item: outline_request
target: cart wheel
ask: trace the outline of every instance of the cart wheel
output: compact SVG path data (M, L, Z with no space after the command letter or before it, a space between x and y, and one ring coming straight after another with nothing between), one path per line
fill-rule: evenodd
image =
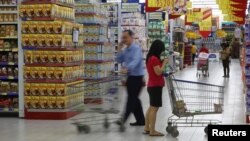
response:
M119 128L120 133L121 132L125 132L126 128L122 123Z
M169 124L166 128L166 132L168 133L172 133L173 131L173 127L170 125Z
M175 138L179 136L179 132L180 131L176 130L171 133L172 137L174 137Z
M105 122L103 124L104 128L107 129L110 127L110 123L109 122L105 120Z
M77 125L77 129L79 133L82 133L83 132L87 134L90 133L90 129L91 130L89 126L87 125Z
M104 119L103 126L106 130L107 129L111 126L110 125L108 118L107 117Z
M207 136L208 132L208 127L207 125L204 129L204 131L206 134Z
M172 133L173 131L173 127L171 122L168 122L168 126L166 128L166 132L168 133Z

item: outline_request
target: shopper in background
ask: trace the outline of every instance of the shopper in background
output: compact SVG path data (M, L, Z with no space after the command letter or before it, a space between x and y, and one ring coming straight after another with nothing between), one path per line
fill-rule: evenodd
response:
M240 45L239 39L235 38L235 40L234 38L231 44L231 48L232 52L231 53L231 57L234 59L238 59L240 55L240 49L241 43Z
M161 54L163 53L165 49L164 44L163 42L159 40L155 40L152 44L147 55L146 62L147 69L149 78L148 79L148 83L147 88L149 95L150 101L150 105L147 111L146 116L145 133L150 135L151 136L163 136L163 134L155 130L156 116L158 110L162 105L162 91L165 81L164 83L164 78L162 74L166 65L168 62L167 58L162 61L160 59Z
M231 50L230 52L229 44L227 43L222 43L222 51L220 51L220 55L222 60L224 72L224 76L222 77L228 77L229 79L230 75L229 75L230 73L230 66L229 68L230 60L230 56Z
M209 49L206 47L204 43L202 43L202 47L200 48L199 53L207 53L208 54L209 53Z
M119 43L118 51L117 60L119 63L124 63L125 65L123 69L122 68L122 72L127 73L128 76L126 82L128 96L127 101L126 108L124 114L123 121L120 121L124 123L127 121L127 120L130 114L133 113L135 117L136 121L135 123L130 123L131 126L144 126L145 124L145 120L142 107L141 102L139 98L140 92L143 86L144 68L142 52L142 49L138 45L133 42L133 32L130 30L125 30L122 35L122 39L121 43Z
M192 63L194 66L194 63L196 55L197 49L195 43L193 41L192 46L191 52L192 54Z

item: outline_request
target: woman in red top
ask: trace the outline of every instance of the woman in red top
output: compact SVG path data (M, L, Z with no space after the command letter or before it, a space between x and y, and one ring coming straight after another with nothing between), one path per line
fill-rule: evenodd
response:
M158 110L162 105L162 89L165 83L164 78L162 74L166 65L168 62L167 58L162 61L161 62L160 57L161 53L163 53L165 49L164 44L163 42L159 40L155 40L152 44L146 58L146 64L149 78L148 80L147 89L149 94L150 102L150 106L147 111L146 116L145 133L149 134L151 136L163 136L163 134L155 130L156 115Z

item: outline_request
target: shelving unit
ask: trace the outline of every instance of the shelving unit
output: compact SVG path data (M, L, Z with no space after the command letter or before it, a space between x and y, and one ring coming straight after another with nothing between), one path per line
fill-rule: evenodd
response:
M245 45L243 49L241 49L245 52L242 52L242 58L243 56L242 65L242 76L243 84L245 84L244 90L246 95L245 94L246 111L246 123L250 124L250 23L248 20L245 25Z
M84 74L84 78L88 83L88 80L94 81L98 81L108 77L113 69L114 61L114 52L115 48L113 47L113 43L109 39L109 24L108 9L101 4L82 4L78 3L80 4L76 4L76 22L80 23L84 25L84 45L85 55L84 68L85 72ZM106 91L107 86L112 85L112 83L107 82L105 83L92 85L85 89L84 104L99 106L104 103L103 95ZM90 18L92 20L86 20Z
M74 22L75 16L73 6L74 8L74 1L72 0L63 1L59 0L56 1L52 0L26 0L21 3L20 14L23 21L22 24L22 48L24 51L24 64L25 62L24 71L24 94L25 116L26 119L66 119L77 114L73 109L82 105L84 97L83 92L83 87L77 87L83 83L84 66L83 65L84 59L83 42L83 26ZM40 5L48 8L45 14L44 12L32 14L32 10L29 8L39 9ZM78 42L74 42L72 32L78 30L79 32Z
M20 31L19 30L18 19L18 15L17 8L18 10L18 5L16 0L7 0L5 1L1 1L4 3L0 3L0 117L3 116L18 116L19 98L19 93L18 88L19 84L18 77L18 53L19 43L18 35Z

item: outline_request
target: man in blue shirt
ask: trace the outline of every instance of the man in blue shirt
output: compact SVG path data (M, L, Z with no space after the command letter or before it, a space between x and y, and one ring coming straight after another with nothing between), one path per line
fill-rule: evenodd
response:
M144 82L143 83L144 71L144 65L143 60L142 51L141 47L140 47L133 42L133 32L130 30L124 30L123 33L122 37L122 41L119 45L118 49L117 62L122 63L126 66L121 70L128 75L126 83L128 96L127 101L126 109L124 113L123 121L121 122L125 123L131 113L133 113L135 117L136 121L135 123L130 123L131 126L141 126L145 125L145 120L142 107L141 102L139 98L140 92L143 86ZM123 49L124 47L125 45L125 49Z

